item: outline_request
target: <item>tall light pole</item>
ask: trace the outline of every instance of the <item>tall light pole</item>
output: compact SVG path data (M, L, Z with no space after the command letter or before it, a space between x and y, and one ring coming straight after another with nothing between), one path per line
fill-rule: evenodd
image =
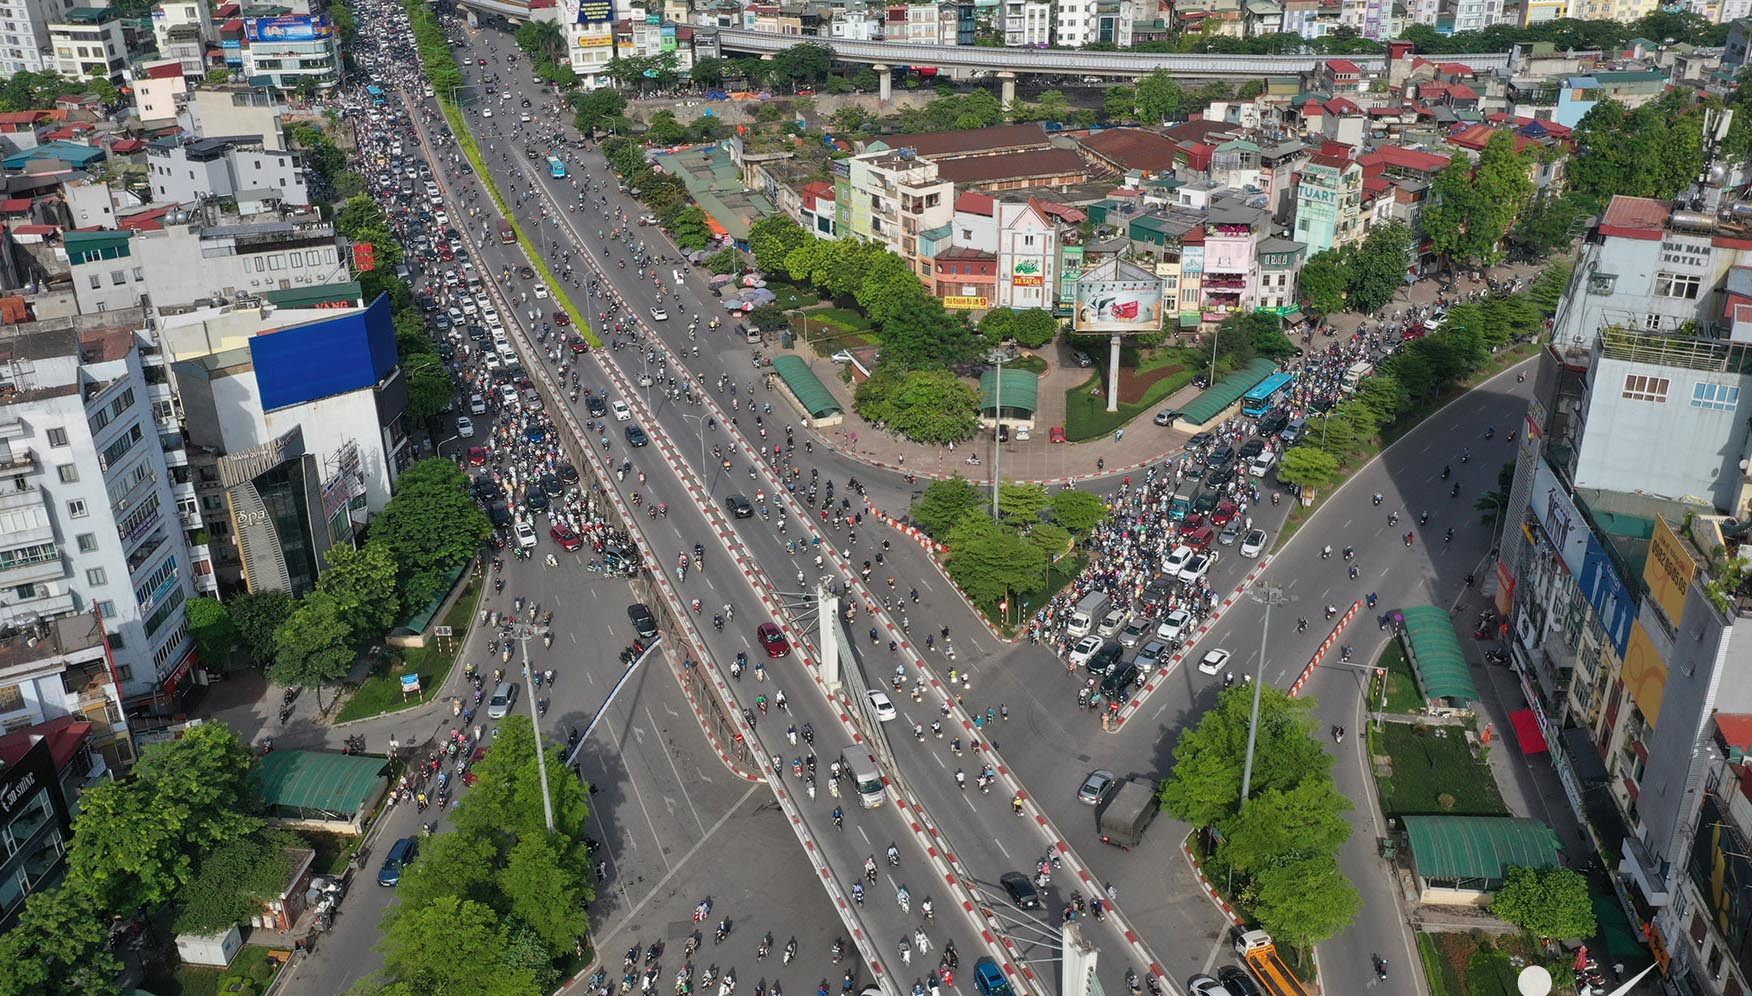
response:
M992 481L992 517L995 522L999 519L1000 464L1001 456L1002 409L1001 402L1003 353L998 351L995 356L994 428L994 439Z
M684 412L676 412L681 418L697 421L700 444L700 455L699 472L703 480L709 480L709 473L705 459L705 443L704 430L705 416L691 414Z
M1271 609L1274 605L1287 605L1292 600L1277 586L1258 586L1249 592L1249 597L1265 606L1260 647L1253 685L1253 695L1243 776L1238 811L1244 808L1248 798L1255 753L1263 680L1263 670L1265 661Z
M545 761L545 752L534 693L526 694L532 725L539 778L541 785L546 829L551 834L555 829L555 820ZM528 642L535 632L534 626L527 623L518 623L513 634L520 641L523 673L527 688L534 688L533 674L529 659Z

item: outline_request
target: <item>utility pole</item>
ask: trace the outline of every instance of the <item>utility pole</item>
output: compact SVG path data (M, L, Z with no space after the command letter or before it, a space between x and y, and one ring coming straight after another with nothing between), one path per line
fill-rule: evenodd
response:
M539 723L535 696L532 692L526 695L534 736L534 743L543 800L546 829L551 835L555 830L555 821L545 761L545 751ZM529 658L528 641L535 633L534 626L527 623L518 623L514 635L520 641L523 673L526 683L526 689L534 687L533 676Z
M996 353L994 409L994 439L992 485L992 517L994 521L999 521L999 494L1001 477L1000 472L1002 419L1001 412L1002 371L1003 355L1001 351Z
M1249 597L1265 606L1260 647L1253 684L1253 695L1243 776L1238 811L1244 808L1248 798L1255 753L1263 680L1263 670L1265 661L1271 609L1274 605L1286 605L1292 600L1277 586L1260 586L1249 592Z

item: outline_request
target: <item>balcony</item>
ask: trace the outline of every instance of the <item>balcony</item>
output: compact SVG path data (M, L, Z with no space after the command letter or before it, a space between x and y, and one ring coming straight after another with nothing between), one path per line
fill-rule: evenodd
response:
M58 555L47 559L31 562L22 562L8 567L0 568L0 586L13 587L24 584L61 580L67 576L67 570L62 558Z
M32 473L40 469L35 453L31 448L26 447L18 450L0 452L0 474Z
M145 542L138 546L127 558L128 569L131 574L137 571L166 541L166 535L161 529L152 533ZM143 526L156 523L161 516L154 514Z
M45 595L29 599L20 600L0 608L0 619L17 620L25 620L35 617L49 618L69 613L75 610L75 598L72 592L64 592L59 594Z
M24 437L28 431L22 419L17 417L2 417L0 421L0 441L8 441Z

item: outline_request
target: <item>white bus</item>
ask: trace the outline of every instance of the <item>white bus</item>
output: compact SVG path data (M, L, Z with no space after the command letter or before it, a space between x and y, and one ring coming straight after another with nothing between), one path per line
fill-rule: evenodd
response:
M861 744L853 744L843 748L841 760L863 808L873 809L882 805L885 799L885 782L877 763L867 747Z

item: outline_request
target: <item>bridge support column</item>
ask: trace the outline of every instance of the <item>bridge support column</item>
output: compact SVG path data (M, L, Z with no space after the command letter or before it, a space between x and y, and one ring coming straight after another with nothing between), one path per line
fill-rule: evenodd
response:
M1016 88L1017 74L1010 71L1000 71L997 75L1001 83L1001 106L1007 111L1014 108L1016 97Z
M892 98L893 71L889 65L877 63L870 68L878 75L879 83L878 97L881 102L887 104Z

